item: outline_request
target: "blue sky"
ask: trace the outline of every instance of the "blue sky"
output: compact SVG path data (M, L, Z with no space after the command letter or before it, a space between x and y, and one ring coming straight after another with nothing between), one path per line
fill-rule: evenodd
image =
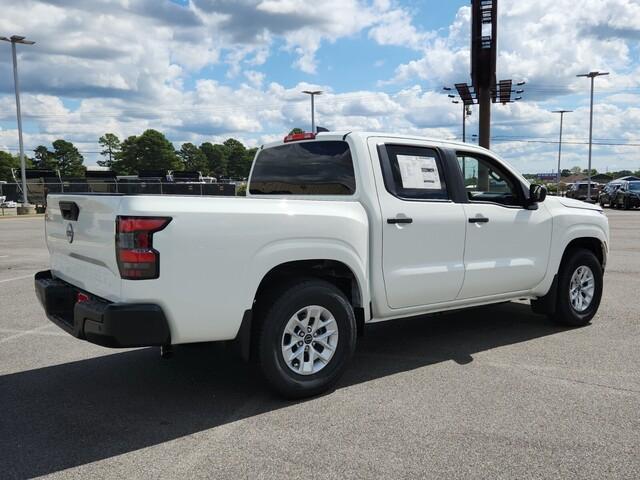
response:
M445 138L461 138L461 110L442 93L441 86L469 80L470 9L468 1L332 0L313 2L298 0L100 0L89 2L78 0L0 0L0 35L24 34L38 43L31 47L20 47L20 65L27 150L63 137L76 143L90 165L99 159L97 138L110 131L123 138L153 127L164 132L178 148L182 142L221 141L232 136L252 146L281 137L293 126L308 127L309 101L300 91L312 87L326 92L317 102L318 123L331 129L381 130ZM585 167L588 124L588 82L574 75L592 70L610 70L611 76L597 80L594 137L607 145L594 147L594 165L601 170L640 167L640 122L640 0L542 0L535 2L500 0L498 79L527 80L522 102L493 108L492 148L526 172L551 171L556 163L558 118L549 111L562 107L576 111L566 117L566 140L564 165ZM0 149L16 151L17 140L9 44L0 47ZM475 110L468 121L469 136L477 130Z

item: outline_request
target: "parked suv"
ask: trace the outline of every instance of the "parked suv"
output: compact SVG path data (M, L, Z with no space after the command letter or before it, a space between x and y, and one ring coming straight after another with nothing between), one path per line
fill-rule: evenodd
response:
M616 194L622 183L623 182L617 181L612 181L605 185L600 192L598 196L598 203L603 207L609 206L611 207L615 198Z
M640 181L625 181L620 186L615 193L615 196L611 204L615 209L615 207L627 209L640 207Z
M588 188L588 182L575 182L569 189L566 194L566 197L575 199L585 201L587 200ZM594 182L591 182L591 198L594 203L599 196L600 185Z

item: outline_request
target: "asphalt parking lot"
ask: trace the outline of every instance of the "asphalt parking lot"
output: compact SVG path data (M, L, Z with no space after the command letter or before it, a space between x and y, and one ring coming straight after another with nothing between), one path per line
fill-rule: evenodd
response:
M47 322L33 291L32 273L48 267L42 218L0 219L0 469L2 478L24 478L44 475L68 478L104 477L309 478L640 478L640 211L606 211L611 223L612 243L601 309L591 325L580 329L562 329L531 313L528 305L513 303L427 318L412 319L369 327L358 347L355 360L335 392L303 402L284 402L266 391L257 374L219 344L178 347L173 360L160 360L157 349L110 350L76 340Z

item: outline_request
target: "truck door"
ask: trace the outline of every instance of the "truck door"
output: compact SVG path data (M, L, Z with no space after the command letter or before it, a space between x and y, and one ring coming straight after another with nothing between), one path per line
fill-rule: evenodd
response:
M462 287L464 277L463 256L466 219L462 204L452 202L450 192L451 188L443 158L438 149L427 146L375 143L369 145L374 165L377 192L382 218L382 269L388 307L392 309L415 307L454 300ZM377 150L378 156L372 153Z
M465 267L465 278L463 287L458 298L465 299L529 290L539 283L546 274L551 239L552 217L542 202L537 210L530 210L524 207L524 192L521 182L498 161L488 156L458 150L457 155L460 166L464 173L465 186L468 202L464 204L466 216L466 239L464 259Z

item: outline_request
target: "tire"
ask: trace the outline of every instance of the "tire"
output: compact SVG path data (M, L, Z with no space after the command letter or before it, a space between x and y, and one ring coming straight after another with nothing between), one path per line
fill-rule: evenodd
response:
M623 201L623 206L624 210L629 210L631 208L630 204L629 199L625 197Z
M323 280L302 278L287 284L265 295L259 302L260 321L257 332L256 353L263 374L272 390L287 398L296 399L317 395L330 389L342 375L355 350L357 334L355 315L352 307L343 293L334 285ZM292 356L296 355L296 359L286 362L284 348ZM337 332L332 334L334 324ZM302 332L300 338L294 337ZM293 318L302 319L297 322Z
M603 277L602 268L597 258L591 251L582 248L571 250L563 261L558 276L558 285L556 311L552 317L557 323L572 326L583 326L588 324L597 312L601 299L603 287ZM587 268L586 279L591 274L593 282L593 289L591 293L591 298L586 306L580 303L580 299L572 296L572 284L575 279L574 274L580 279L580 268L584 272ZM585 287L587 283L582 283L582 290L577 292L577 297L581 297L583 302L588 298L589 289Z

